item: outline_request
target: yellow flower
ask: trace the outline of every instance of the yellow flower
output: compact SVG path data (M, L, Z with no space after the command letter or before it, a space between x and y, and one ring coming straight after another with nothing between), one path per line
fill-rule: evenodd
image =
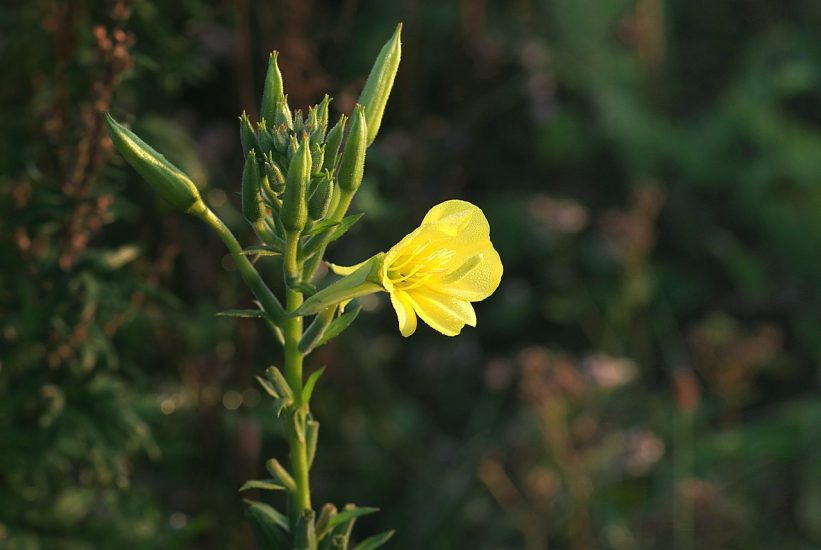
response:
M450 200L433 207L425 216L420 226L394 246L386 253L378 272L378 282L389 294L398 319L400 332L407 337L416 331L417 315L434 329L448 336L456 336L465 325L476 326L476 316L471 302L483 300L492 294L499 285L503 271L501 260L490 240L489 224L481 209L471 203L459 200ZM345 275L353 272L358 266L347 268L331 265L335 272Z

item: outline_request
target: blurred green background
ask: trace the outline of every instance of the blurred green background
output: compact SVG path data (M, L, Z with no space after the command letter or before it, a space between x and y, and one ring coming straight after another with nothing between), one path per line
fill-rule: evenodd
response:
M368 301L356 325L310 360L328 367L313 400L323 430L312 478L316 501L379 506L383 511L358 523L359 537L396 527L390 549L817 548L821 545L821 35L821 4L808 0L319 1L8 0L0 6L0 484L0 547L9 549L164 548L256 548L237 487L263 474L263 459L287 452L253 377L278 359L276 345L255 321L217 318L215 312L251 303L220 242L200 223L168 209L113 153L99 115L110 110L192 175L213 207L249 243L250 232L236 209L242 160L236 118L243 109L255 115L268 52L277 48L291 105L303 108L331 92L335 112L350 112L378 49L403 20L403 63L354 208L368 215L328 256L344 264L386 249L416 225L430 206L448 198L466 198L485 209L506 273L498 292L477 307L479 325L450 340L424 326L409 340L399 336L393 311L383 296ZM272 282L280 278L277 264L263 267Z

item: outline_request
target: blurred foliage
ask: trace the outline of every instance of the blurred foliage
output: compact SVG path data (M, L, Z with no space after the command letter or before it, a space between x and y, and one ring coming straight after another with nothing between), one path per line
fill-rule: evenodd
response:
M358 323L313 361L328 368L315 394L315 413L324 426L312 482L319 501L381 506L383 513L361 520L361 537L398 525L394 548L652 548L812 548L821 544L821 400L817 398L821 359L821 34L821 8L815 2L610 0L411 2L296 1L6 2L0 10L0 209L0 547L21 548L172 547L254 547L236 488L260 474L261 457L282 452L252 377L273 361L273 348L250 320L232 324L213 313L248 304L218 242L195 222L168 212L129 170L109 160L110 146L99 131L99 112L136 113L142 135L199 179L209 203L235 221L241 156L234 119L242 109L254 112L266 53L277 48L292 103L305 106L331 90L337 110L350 112L373 54L399 19L405 22L404 54L398 80L356 204L370 219L330 255L341 264L387 248L438 201L458 195L484 207L507 271L499 293L477 307L479 327L449 340L426 329L402 340L384 299L366 300Z

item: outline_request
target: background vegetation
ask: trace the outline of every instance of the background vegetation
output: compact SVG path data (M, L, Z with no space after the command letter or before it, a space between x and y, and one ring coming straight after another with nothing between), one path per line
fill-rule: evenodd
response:
M4 548L254 548L237 487L262 473L263 457L285 452L253 377L279 358L261 326L215 317L217 311L250 303L219 241L195 220L173 213L113 154L99 115L109 109L191 174L223 217L250 239L236 207L242 161L236 119L241 110L256 111L267 52L277 48L292 106L305 106L331 91L335 110L349 112L375 55L398 21L405 22L401 71L355 207L368 215L331 255L343 264L394 244L434 203L457 196L485 209L507 272L498 293L478 306L479 326L452 340L424 328L407 341L396 331L393 311L382 297L364 302L367 314L314 361L329 366L314 399L323 429L313 483L317 501L381 506L382 512L361 521L359 536L396 527L392 548L813 548L821 545L821 401L818 394L821 350L821 6L808 0L699 2L651 0L274 1L12 0L0 7L0 392L0 546Z

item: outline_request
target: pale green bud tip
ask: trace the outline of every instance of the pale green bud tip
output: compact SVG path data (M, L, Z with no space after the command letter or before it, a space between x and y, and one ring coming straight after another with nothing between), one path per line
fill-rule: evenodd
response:
M104 118L109 130L109 134L117 149L131 166L162 196L174 207L183 211L191 211L197 204L201 204L201 198L197 188L190 178L130 130L119 124L109 113L105 113Z
M261 117L269 121L274 121L277 105L284 100L284 92L283 79L277 63L279 52L273 51L269 56L269 61L266 75L261 103Z
M399 23L392 37L383 47L379 53L369 75L358 102L365 107L368 125L368 146L373 142L379 130L384 112L398 69L401 57L401 37L402 23Z

